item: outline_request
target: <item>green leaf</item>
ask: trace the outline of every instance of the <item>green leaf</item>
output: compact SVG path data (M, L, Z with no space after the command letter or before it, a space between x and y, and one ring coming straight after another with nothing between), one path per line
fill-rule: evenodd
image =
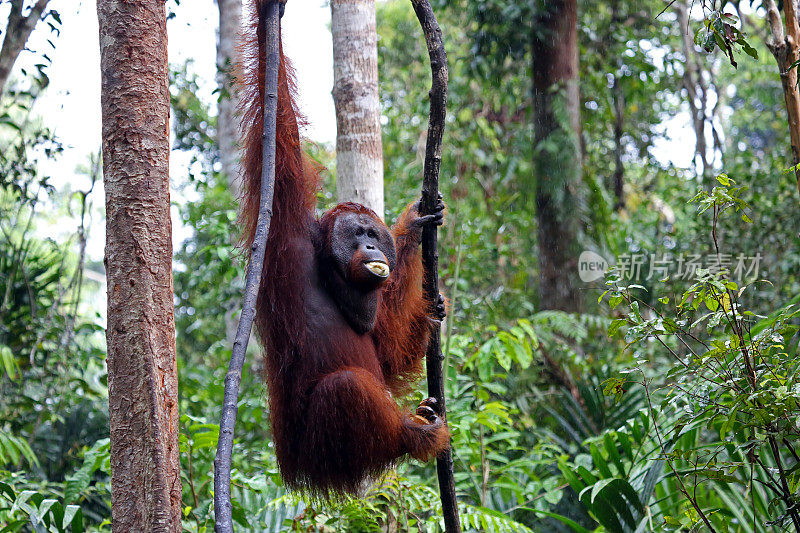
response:
M609 326L608 331L608 336L613 337L618 334L621 327L627 324L627 320L623 319L614 319Z
M620 455L617 448L617 444L611 432L604 434L604 447L613 461L619 476L625 476L625 469Z
M591 444L589 448L595 466L603 476L609 478L614 477L610 470L607 462L600 452L595 444Z
M742 38L738 41L742 48L745 53L757 61L759 57L757 50L750 45L746 40Z
M14 380L17 378L17 368L18 368L16 360L10 348L5 345L0 345L0 361L5 372L9 379Z
M39 513L39 517L43 517L47 514L50 509L54 504L59 503L54 499L46 499L41 502L38 509Z
M694 42L697 46L702 47L706 40L706 28L702 25L696 32L694 36Z
M591 531L585 528L576 522L566 517L562 516L558 514L531 508L527 507L520 508L533 513L547 517L552 518L561 522L570 527L574 532L579 533L591 533Z
M511 369L512 360L508 352L508 345L505 339L500 338L501 342L496 343L494 351L498 363L501 367L507 371Z
M109 451L109 439L99 439L84 455L84 461L81 467L73 474L67 477L66 484L64 491L64 499L66 503L71 503L76 501L82 492L90 486L94 473L99 469L108 457Z
M618 517L632 528L636 525L637 517L641 517L644 513L644 506L642 505L636 492L628 481L619 478L600 480L592 489L591 494L591 502L593 510L599 505L602 505L604 499L610 501L617 512Z
M580 493L587 485L576 475L571 466L563 460L558 462L558 467L567 482L570 486L576 493Z

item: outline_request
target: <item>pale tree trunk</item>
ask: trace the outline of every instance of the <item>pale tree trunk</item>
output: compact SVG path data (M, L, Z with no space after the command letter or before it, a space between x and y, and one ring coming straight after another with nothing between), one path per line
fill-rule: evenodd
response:
M237 198L241 192L241 186L239 164L240 157L238 141L240 136L239 121L237 114L238 100L232 80L232 70L236 60L236 45L239 37L241 26L242 0L217 0L219 15L219 25L217 45L217 79L220 96L218 101L217 138L221 168L232 194ZM238 324L236 318L239 302L233 300L228 303L224 318L225 327L228 344L232 344Z
M773 54L779 67L782 86L786 104L791 146L796 179L800 191L800 171L797 167L800 163L800 92L798 92L798 67L792 66L800 56L800 29L798 25L797 6L794 0L783 0L786 23L785 30L781 17L780 12L774 0L766 0L764 6L767 10L767 15L772 37L767 40L767 45Z
M695 46L689 25L689 6L686 1L676 3L676 9L682 40L682 51L685 57L684 68L683 85L687 92L687 101L692 119L692 123L696 138L694 164L698 171L697 158L699 155L704 184L708 186L708 180L711 170L708 159L708 152L705 132L706 132L707 115L708 85L704 82L703 73L696 55Z
M533 46L533 87L534 129L536 148L536 212L538 227L539 266L540 270L539 301L541 308L575 311L582 307L577 277L577 263L580 252L577 241L580 227L579 198L582 186L578 76L577 15L577 0L555 0L550 2L535 22ZM566 110L566 117L562 118L561 110Z
M5 85L16 61L24 46L48 4L48 0L37 0L26 16L22 14L24 0L11 0L10 11L5 35L0 52L0 95L2 95Z
M168 169L169 142L168 131L170 104L168 86L166 15L163 0L97 0L101 55L102 139L106 209L106 263L108 310L107 343L111 451L112 527L115 532L179 532L181 528L181 482L178 455L178 390L173 309L172 250Z
M369 207L382 217L384 212L383 166L378 85L376 17L374 0L331 0L334 78L333 94L337 121L337 182L338 200L360 203Z
M236 113L237 101L231 77L231 69L234 64L236 55L235 48L240 30L242 4L241 0L217 0L219 15L219 26L217 46L217 80L220 93L218 104L217 131L217 138L222 172L228 181L231 192L237 197L239 193L239 152L238 147L239 131Z

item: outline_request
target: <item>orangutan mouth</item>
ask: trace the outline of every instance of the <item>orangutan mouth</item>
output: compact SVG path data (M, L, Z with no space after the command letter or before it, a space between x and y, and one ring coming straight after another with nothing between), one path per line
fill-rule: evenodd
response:
M379 261L371 261L364 264L367 269L377 276L385 278L389 276L390 271L389 266L385 262Z

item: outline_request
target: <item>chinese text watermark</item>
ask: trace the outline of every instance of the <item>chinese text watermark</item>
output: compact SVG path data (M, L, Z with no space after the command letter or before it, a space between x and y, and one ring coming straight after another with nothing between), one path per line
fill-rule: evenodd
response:
M692 280L700 268L712 274L717 274L723 271L727 271L731 280L739 281L758 278L762 255L728 254L676 254L666 253L660 254L636 253L619 255L612 264L596 252L585 251L579 256L578 267L580 279L587 283L603 278L610 265L615 265L619 275L623 280L640 281L671 279Z

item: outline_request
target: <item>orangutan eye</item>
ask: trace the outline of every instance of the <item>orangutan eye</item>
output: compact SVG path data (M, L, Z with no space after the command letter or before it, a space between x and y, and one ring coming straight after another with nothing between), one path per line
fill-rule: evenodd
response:
M367 232L367 236L373 239L377 239L377 233L372 229L371 229Z

